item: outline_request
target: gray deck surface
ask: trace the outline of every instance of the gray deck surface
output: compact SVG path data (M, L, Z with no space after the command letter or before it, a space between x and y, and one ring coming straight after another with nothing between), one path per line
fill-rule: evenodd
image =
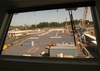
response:
M70 34L63 33L59 31L57 36L61 36L63 38L51 38L49 37L56 36L57 31L53 31L49 33L42 36L38 36L39 34L35 36L32 37L39 37L39 39L27 39L27 41L31 41L30 40L34 41L34 46L21 46L22 42L18 43L18 44L7 49L2 52L2 55L12 55L23 56L23 54L28 54L32 56L39 56L42 51L48 52L47 51L49 50L45 49L46 46L50 41L54 43L61 43L66 42L64 43L70 42L74 42L73 36ZM40 34L42 34L41 32ZM25 39L24 41L26 41Z

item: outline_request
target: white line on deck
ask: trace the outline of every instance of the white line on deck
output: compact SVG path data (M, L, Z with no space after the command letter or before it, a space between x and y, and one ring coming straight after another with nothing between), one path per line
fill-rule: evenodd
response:
M35 52L39 49L39 45L34 51ZM35 48L34 46L33 48L32 48L29 50L27 51L29 52Z
M58 32L57 30L56 36L58 36Z
M34 51L35 53L39 48L39 47Z
M38 35L41 36L42 36L51 32L53 31L49 31L47 32L46 32L42 34Z
M23 54L23 56L32 56L29 54Z
M53 37L49 37L52 38L63 38L60 36L51 36Z
M36 47L34 45L34 47L27 51L29 52Z
M27 51L30 52L33 48L34 50L34 47L29 50Z
M28 39L39 39L39 37L31 37Z

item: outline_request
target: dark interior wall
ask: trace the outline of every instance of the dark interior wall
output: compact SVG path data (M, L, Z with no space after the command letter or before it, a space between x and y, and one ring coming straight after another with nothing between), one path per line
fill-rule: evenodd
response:
M100 0L95 0L96 6L91 6L91 11L94 25L95 32L97 44L98 50L97 48L99 55L100 53Z
M94 1L92 0L0 0L0 3L3 3L1 4L8 7L9 5L10 9L12 6L12 8L16 7L17 8L30 7L35 6L48 5L54 4L67 3L76 2L89 1Z
M14 56L15 57L9 56L0 56L0 58L3 60L0 60L0 71L91 71L89 70L96 71L94 70L99 71L100 69L100 61L95 59L73 59L67 58L69 59L63 58L52 58L42 57L44 58L38 57L30 57Z
M2 23L6 14L6 8L2 7L0 7L0 29L2 24Z

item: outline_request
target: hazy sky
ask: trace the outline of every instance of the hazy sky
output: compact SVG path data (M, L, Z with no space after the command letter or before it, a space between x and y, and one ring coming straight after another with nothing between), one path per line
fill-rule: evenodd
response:
M66 16L68 21L70 20L68 11L67 11L64 9L58 9L58 13L56 8L55 10L54 10L49 10L39 11L31 12L19 13L16 15L14 15L11 23L12 26L18 26L22 25L23 26L25 24L30 25L35 24L39 24L41 22L62 22L66 21ZM83 18L84 9L86 8L82 7L80 8L79 8L75 11L73 11L73 14L74 20L77 19L78 19L78 20ZM88 20L92 21L91 13L90 8L88 8L87 19Z

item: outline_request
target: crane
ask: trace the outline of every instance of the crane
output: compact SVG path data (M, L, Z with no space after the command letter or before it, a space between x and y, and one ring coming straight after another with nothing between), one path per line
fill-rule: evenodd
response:
M66 26L65 26L67 33L68 31L67 21L67 17L66 20Z
M82 24L80 21L80 24L78 28L79 34L80 32L80 36L79 40L85 43L86 43L86 40L84 35L84 31L86 31L85 25L86 21L87 14L88 10L88 7L85 7L83 18Z
M67 17L66 19L66 28L67 26Z
M27 30L27 26L28 25L24 24L25 26L25 30Z
M88 9L88 7L85 7L83 19L82 26L82 30L85 30L85 26L86 20Z

